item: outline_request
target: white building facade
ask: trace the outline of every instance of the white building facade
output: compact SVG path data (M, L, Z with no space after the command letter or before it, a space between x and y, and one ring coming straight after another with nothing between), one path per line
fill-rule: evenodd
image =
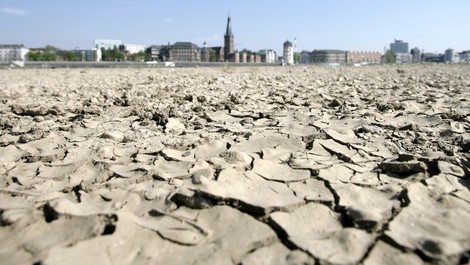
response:
M257 53L261 56L261 61L267 63L275 63L277 59L277 55L275 51L271 49L263 49L265 50L261 50Z
M396 58L396 63L399 64L404 64L413 62L413 58L412 54L408 53L398 53L394 54Z
M24 47L23 45L9 44L5 45L0 45L0 62L24 61L25 61L27 53L29 52L29 49Z
M112 49L115 47L120 48L118 47L124 43L120 40L115 40L99 39L95 39L94 42L94 47L97 49L102 49L100 48L108 49Z
M146 48L146 46L145 45L133 44L123 44L123 51L130 54L136 54L134 53L144 52Z
M283 52L284 58L284 63L287 65L293 65L294 63L294 52L293 45L290 41L286 41L283 46L284 46Z

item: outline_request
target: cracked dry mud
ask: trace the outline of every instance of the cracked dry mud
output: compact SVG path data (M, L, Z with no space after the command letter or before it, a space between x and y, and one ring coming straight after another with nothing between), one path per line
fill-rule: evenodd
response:
M470 67L466 65L411 65L407 66L374 66L357 68L295 67L291 68L133 69L45 69L0 70L0 263L9 264L466 264L470 257Z

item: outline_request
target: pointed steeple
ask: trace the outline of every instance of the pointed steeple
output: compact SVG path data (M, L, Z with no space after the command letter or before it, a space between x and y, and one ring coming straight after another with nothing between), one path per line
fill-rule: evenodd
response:
M231 18L229 14L227 22L227 27L225 36L229 37L233 37L233 34L231 26Z
M227 61L231 58L231 54L235 52L234 40L234 36L232 30L231 23L231 19L230 14L229 14L227 22L227 26L226 31L224 38L224 52L225 60Z

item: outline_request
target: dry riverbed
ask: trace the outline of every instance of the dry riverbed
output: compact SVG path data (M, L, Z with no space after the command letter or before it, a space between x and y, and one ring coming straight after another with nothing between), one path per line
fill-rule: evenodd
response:
M0 70L0 264L389 264L463 264L470 261L470 65L412 65L331 68L325 67L277 67L153 69L36 69Z

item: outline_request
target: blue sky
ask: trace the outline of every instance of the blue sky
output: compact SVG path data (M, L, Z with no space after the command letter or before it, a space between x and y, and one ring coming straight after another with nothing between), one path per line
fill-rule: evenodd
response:
M372 0L325 0L321 1L309 0L201 0L57 0L0 0L0 44L22 43L29 47L43 47L49 43L62 49L85 48L92 48L94 39L121 39L124 43L149 45L180 41L191 41L201 46L205 40L209 46L222 46L227 17L230 12L235 40L236 49L247 48L253 50L268 48L281 52L283 41L288 39L292 41L297 38L297 50L334 49L376 51L382 52L396 38L402 39L410 44L410 48L418 47L426 52L441 52L450 47L457 51L470 50L470 0L396 0L392 1Z

